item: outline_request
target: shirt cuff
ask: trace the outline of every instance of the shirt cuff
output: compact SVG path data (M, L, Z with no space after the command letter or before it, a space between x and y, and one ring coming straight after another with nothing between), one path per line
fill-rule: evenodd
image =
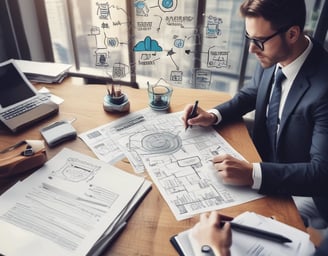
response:
M254 189L259 190L261 186L262 180L262 173L260 163L253 163L253 170L252 174L253 182L252 189Z
M216 125L220 123L222 119L222 117L220 113L217 109L211 109L206 112L211 113L212 113L217 117L217 121L212 125Z

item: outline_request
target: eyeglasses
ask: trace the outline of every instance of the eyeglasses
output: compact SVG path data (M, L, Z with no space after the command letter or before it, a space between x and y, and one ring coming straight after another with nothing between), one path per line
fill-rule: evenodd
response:
M282 27L284 28L280 28L278 31L271 35L267 37L259 39L255 38L253 38L249 37L248 33L246 31L245 38L252 42L259 48L260 48L262 52L264 49L264 43L268 41L277 35L287 31L290 28L288 27Z

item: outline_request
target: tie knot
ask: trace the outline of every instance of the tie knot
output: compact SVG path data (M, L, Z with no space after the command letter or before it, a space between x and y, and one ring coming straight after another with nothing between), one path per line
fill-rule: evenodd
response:
M281 84L281 83L286 77L282 71L281 67L280 69L279 67L275 75L275 84Z

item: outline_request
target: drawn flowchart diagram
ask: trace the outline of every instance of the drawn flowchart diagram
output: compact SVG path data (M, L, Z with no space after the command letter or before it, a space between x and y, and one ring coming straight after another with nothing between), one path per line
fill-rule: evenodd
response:
M213 14L213 10L203 13L204 19L203 24L198 24L196 17L189 6L197 3L174 0L133 0L130 7L124 2L116 0L103 0L101 1L92 1L91 7L93 19L87 35L90 48L90 54L96 68L103 71L104 75L115 80L130 81L129 74L135 76L140 75L145 76L163 77L174 85L190 86L202 89L209 89L215 85L215 78L218 68L224 71L233 69L231 62L234 58L229 46L229 26L230 18L225 11ZM233 4L226 1L229 10L233 8ZM167 71L158 72L164 64ZM206 72L206 81L198 82L203 79ZM202 68L198 68L197 62L201 63ZM193 54L197 51L201 54ZM134 56L133 58L127 56Z
M215 210L235 205L256 199L262 196L248 188L234 187L223 184L217 174L211 161L214 155L221 154L230 154L240 159L244 158L235 150L211 127L206 128L202 127L194 127L185 131L181 117L182 113L172 113L165 115L161 115L151 120L138 123L134 126L121 132L114 140L117 141L125 155L129 158L130 162L137 162L141 160L146 169L174 214L177 220L185 219L199 213L211 210Z
M182 112L164 114L146 108L104 125L79 135L83 140L99 158L107 162L111 162L113 156L120 154L126 156L136 172L140 174L146 170L172 211L178 221L206 211L216 210L250 201L263 196L249 188L230 186L222 183L212 163L213 156L220 154L229 154L240 159L244 159L226 140L211 127L206 128L194 126L186 131L182 119ZM105 153L99 154L99 146L106 148Z

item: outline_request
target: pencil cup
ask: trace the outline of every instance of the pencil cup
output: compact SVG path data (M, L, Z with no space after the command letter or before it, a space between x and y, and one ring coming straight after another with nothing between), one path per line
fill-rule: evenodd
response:
M173 90L171 86L167 85L148 85L148 92L149 106L154 110L167 110L170 106L170 102Z
M125 94L121 93L123 94L121 94L118 96L109 96L109 99L112 104L119 105L123 103L124 102L126 98Z
M121 95L117 96L106 95L104 98L103 107L105 111L110 112L125 112L129 111L130 107L130 103L128 99L127 95L122 93Z

